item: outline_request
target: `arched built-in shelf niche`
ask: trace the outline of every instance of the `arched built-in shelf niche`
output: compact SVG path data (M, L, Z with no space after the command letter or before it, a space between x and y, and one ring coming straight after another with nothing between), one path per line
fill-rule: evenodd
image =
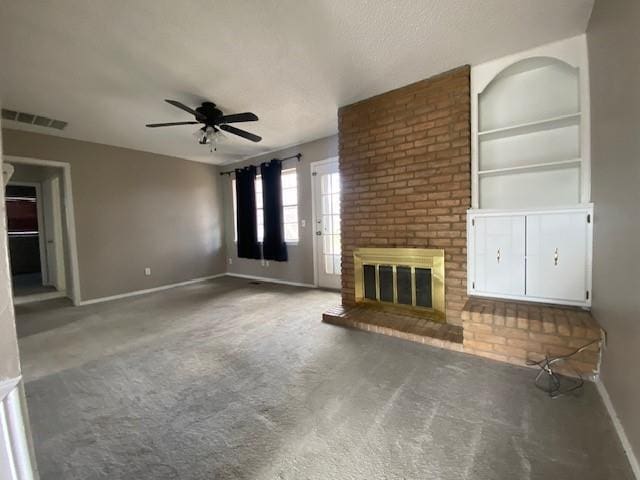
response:
M479 191L479 207L483 209L511 209L576 205L581 202L581 138L580 69L555 58L539 56L520 60L501 70L477 96L477 184Z

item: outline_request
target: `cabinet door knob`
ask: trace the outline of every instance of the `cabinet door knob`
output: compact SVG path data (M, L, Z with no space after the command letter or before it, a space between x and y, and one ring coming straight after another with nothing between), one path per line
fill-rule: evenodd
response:
M500 263L501 253L499 247L497 250L497 263Z
M558 252L558 248L556 248L554 254L554 265L557 266L558 264L559 255Z

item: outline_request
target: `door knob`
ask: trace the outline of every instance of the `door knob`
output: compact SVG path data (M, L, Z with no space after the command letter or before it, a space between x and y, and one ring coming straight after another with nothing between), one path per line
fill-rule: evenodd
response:
M321 236L322 234L321 230L317 230L316 233L317 236Z

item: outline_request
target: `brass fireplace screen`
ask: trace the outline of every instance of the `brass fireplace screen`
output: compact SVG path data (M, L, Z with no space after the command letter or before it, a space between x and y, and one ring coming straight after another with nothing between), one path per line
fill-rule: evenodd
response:
M419 313L440 321L445 321L444 250L440 249L396 248L362 248L354 250L355 300L359 303L375 304L388 309L401 309L407 312Z

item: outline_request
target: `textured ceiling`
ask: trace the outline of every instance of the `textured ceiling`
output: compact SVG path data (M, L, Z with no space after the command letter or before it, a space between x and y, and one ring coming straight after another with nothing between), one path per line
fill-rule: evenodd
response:
M337 133L337 107L407 84L466 63L472 64L585 32L594 0L181 0L59 0L46 2L33 0L0 0L0 100L5 108L38 114L70 122L63 132L3 120L3 126L126 147L214 163L226 162ZM212 156L207 146L197 145L193 137L196 125L147 130L145 123L190 120L189 115L163 102L166 97L194 106L207 99L215 102L227 113L254 111L261 121L237 125L263 136L261 144L230 137Z

